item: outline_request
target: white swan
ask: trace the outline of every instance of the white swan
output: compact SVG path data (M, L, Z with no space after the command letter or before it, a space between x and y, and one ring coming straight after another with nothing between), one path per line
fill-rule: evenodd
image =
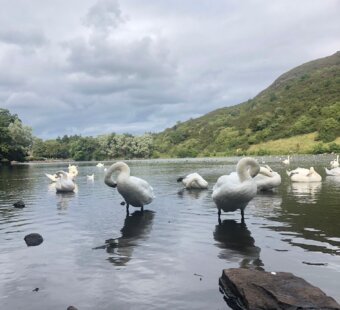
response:
M87 175L87 180L95 181L94 180L94 174L90 175Z
M326 168L325 169L327 175L332 176L340 176L340 167L335 167L337 168L330 169L330 170Z
M118 191L124 199L126 203L126 209L128 214L129 210L129 204L135 207L139 207L143 210L144 205L151 203L154 198L153 188L149 184L148 182L138 177L130 176L130 169L128 165L123 162L118 162L110 166L106 173L104 181L107 186L113 187L117 187ZM113 181L111 177L113 173L117 173L116 183Z
M339 155L337 155L336 159L335 159L330 162L331 168L335 168L339 167Z
M263 166L260 167L260 171L254 178L255 181L257 185L257 189L260 190L266 191L267 190L271 190L276 187L278 187L281 183L281 177L278 173L274 171L267 165Z
M289 165L290 163L290 156L288 155L287 159L283 160L282 163L286 164L284 165Z
M52 182L56 182L58 178L59 178L57 174L52 174L54 175L46 173L45 174L47 178L50 178L48 179Z
M184 185L186 189L207 189L208 187L208 182L201 176L197 173L196 172L190 174L185 177L181 177L177 179L177 182L182 182Z
M290 178L292 182L320 182L322 179L322 177L315 171L313 167L310 167L310 169L302 168L298 168L294 170L290 171L287 171L287 173Z
M56 191L59 192L73 192L75 188L75 184L72 178L69 174L64 171L59 171L56 173L59 177L56 182Z
M241 212L242 221L244 221L244 210L249 201L254 198L257 192L257 185L253 178L255 176L259 173L260 169L258 162L254 159L249 157L245 157L240 160L236 167L237 176L235 173L219 177L213 188L212 197L218 209L219 220L220 220L221 210L228 212L234 211L240 208Z
M105 164L100 163L99 163L95 166L100 168L105 166L103 165Z
M68 170L68 174L74 181L76 177L78 175L78 171L77 166L73 165L70 165L69 163Z

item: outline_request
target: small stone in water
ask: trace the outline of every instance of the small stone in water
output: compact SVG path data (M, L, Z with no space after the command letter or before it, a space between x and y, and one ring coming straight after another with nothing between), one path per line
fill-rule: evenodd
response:
M24 202L21 200L18 201L13 204L13 206L16 208L24 208L25 206Z
M27 246L36 246L40 245L43 241L43 237L40 234L36 233L32 233L27 235L24 237L25 243L26 241Z
M78 309L72 306L70 306L66 309L69 310L78 310Z

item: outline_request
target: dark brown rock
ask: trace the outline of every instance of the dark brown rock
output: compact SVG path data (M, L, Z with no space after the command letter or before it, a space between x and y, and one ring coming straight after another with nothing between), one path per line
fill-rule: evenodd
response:
M32 233L27 235L24 237L25 243L26 241L27 246L36 246L40 245L43 241L43 237L40 234L36 233Z
M300 310L307 309L340 309L340 305L332 298L328 296L318 288L313 286L301 278L297 277L290 273L282 272L272 273L250 269L234 268L232 269L224 269L219 281L221 291L224 293L226 301L231 308L239 310L270 309Z

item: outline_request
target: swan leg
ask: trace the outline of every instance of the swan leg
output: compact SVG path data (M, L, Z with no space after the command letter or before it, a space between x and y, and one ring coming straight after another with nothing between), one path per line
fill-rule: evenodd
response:
M244 211L245 210L241 209L241 222L244 223Z
M142 204L141 208L141 212L145 211L144 210L144 206Z
M221 210L222 209L218 208L218 219L219 223L221 223L221 219L220 218L221 214Z
M126 212L128 216L129 214L129 205L130 204L126 203Z

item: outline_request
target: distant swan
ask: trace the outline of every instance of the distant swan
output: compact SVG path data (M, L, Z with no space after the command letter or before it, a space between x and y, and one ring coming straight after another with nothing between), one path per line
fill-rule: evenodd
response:
M248 157L240 159L236 167L237 175L233 174L226 175L219 177L213 188L212 198L217 206L219 219L220 220L221 211L230 212L240 209L241 213L242 221L244 221L244 210L250 200L255 197L257 190L257 185L253 178L260 172L260 167L258 163L255 159Z
M94 174L90 175L87 175L87 180L95 181L94 180Z
M331 168L335 168L339 167L339 155L337 155L336 159L335 159L330 162Z
M104 167L104 164L103 163L99 163L95 166L100 167Z
M59 171L56 173L59 177L56 182L56 191L59 192L73 192L75 188L75 184L72 178L69 174L64 171Z
M322 179L322 177L315 171L313 167L310 167L310 169L302 168L298 168L294 170L290 171L287 171L287 173L290 178L292 182L320 182Z
M130 168L126 163L122 162L118 162L110 166L106 173L104 181L107 186L113 187L117 187L118 191L124 199L126 203L126 209L128 214L129 210L129 204L135 207L139 207L143 210L144 205L151 203L154 198L153 188L149 184L148 182L138 177L130 176ZM113 173L117 173L116 183L113 181L111 177Z
M184 185L186 189L207 189L208 187L208 182L201 176L197 173L191 173L185 177L181 177L177 179L177 182L182 182Z
M260 167L260 171L254 178L255 181L257 185L257 189L259 190L268 191L266 190L271 190L276 187L278 187L281 183L281 177L278 173L274 171L267 165L263 166Z
M290 156L288 155L287 159L283 160L282 163L286 164L284 165L289 165L290 163Z
M340 167L338 167L328 170L326 167L325 170L327 175L332 176L340 176Z

